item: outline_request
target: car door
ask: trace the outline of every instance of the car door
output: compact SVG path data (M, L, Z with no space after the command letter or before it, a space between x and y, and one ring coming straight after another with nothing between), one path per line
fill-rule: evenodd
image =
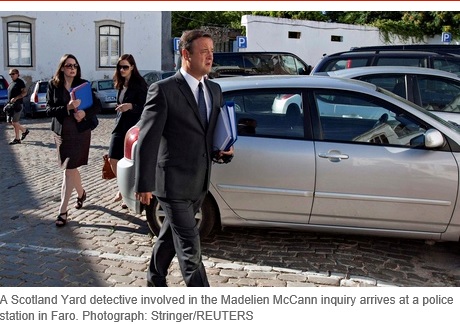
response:
M315 129L315 142L317 174L314 200L310 224L329 226L338 226L356 228L374 228L389 230L440 232L444 231L452 215L456 200L458 184L458 168L452 153L448 150L420 148L415 145L413 140L421 135L429 126L395 106L385 101L361 94L320 90L315 92L313 100L318 110L319 127Z
M211 181L214 188L233 212L243 219L255 221L285 222L292 223L307 223L311 210L315 179L315 160L313 142L304 139L305 133L303 120L302 95L299 91L255 89L229 93L224 93L225 100L234 102L238 124L238 137L235 145L235 156L231 163L223 165L215 164L213 168Z

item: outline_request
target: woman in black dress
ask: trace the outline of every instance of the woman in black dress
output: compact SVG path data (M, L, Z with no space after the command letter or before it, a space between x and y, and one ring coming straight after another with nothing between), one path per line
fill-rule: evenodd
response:
M117 67L113 77L114 81L114 87L118 89L117 100L117 107L115 108L117 115L115 123L115 127L112 133L108 156L114 174L117 175L117 164L119 160L123 158L124 152L124 142L125 136L128 130L137 123L140 118L146 99L148 85L139 72L136 65L134 57L130 54L124 54L118 60ZM113 201L120 201L122 197L119 190ZM126 204L122 203L122 208L127 208Z
M81 103L80 99L72 100L70 92L72 88L76 87L88 81L81 78L81 69L75 56L71 54L65 54L61 59L57 69L53 77L48 84L46 99L47 101L46 112L48 116L52 117L51 126L51 130L54 132L58 155L59 164L64 171L61 192L61 201L58 215L56 221L56 226L61 227L67 223L68 209L69 200L74 189L78 194L74 208L80 209L86 199L86 193L82 185L80 173L78 167L83 165L87 165L91 138L91 131L95 126L93 118L100 110L100 103L93 94L93 105L85 110L78 109Z

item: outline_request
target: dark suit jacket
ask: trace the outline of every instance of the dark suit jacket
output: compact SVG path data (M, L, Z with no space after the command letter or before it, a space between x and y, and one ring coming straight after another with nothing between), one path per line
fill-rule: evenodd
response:
M112 133L120 134L124 136L128 130L138 122L143 110L146 98L147 90L147 84L145 83L135 84L137 83L130 83L124 95L122 102L119 101L121 90L122 89L118 90L117 97L117 104L126 103L130 103L133 105L133 109L122 113L117 111L116 123L115 127Z
M47 103L46 106L46 112L47 116L52 117L51 126L51 130L60 136L62 133L62 125L65 118L70 116L71 112L67 110L67 105L71 98L69 91L64 86L56 87L50 79L48 84L46 98ZM85 110L86 116L81 122L77 123L77 129L82 132L93 127L93 117L99 113L101 109L100 101L97 98L94 93L92 93L93 99L93 106ZM72 88L73 88L83 83L88 81L84 79L73 79Z
M146 103L139 123L140 129L136 156L135 187L136 192L152 192L155 196L173 199L197 199L203 191L208 189L212 162L211 159L213 135L218 115L223 102L222 92L219 85L209 80L204 80L211 98L212 104L208 127L206 131L201 123L197 104L193 93L179 70L174 76L158 82L151 85L148 91Z

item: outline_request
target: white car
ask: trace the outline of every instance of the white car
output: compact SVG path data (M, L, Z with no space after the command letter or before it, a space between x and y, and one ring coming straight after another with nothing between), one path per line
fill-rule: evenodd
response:
M339 77L359 80L371 83L388 90L430 111L444 119L450 121L460 124L460 77L455 74L440 70L428 68L401 66L371 66L367 67L363 67L326 72L326 74L332 77Z
M210 190L196 219L202 237L225 226L265 227L353 234L392 236L422 239L459 241L460 237L460 135L460 129L416 105L370 83L340 78L309 76L256 76L215 79L223 91L224 101L232 101L237 105L238 139L234 146L235 156L229 164L213 164ZM132 212L138 214L145 211L148 224L153 233L159 232L164 216L155 200L148 206L143 206L134 198L134 188L138 127L134 126L127 134L125 140L125 157L118 162L118 187ZM296 121L283 114L273 113L273 100L281 95L295 95L302 99L299 103L304 112Z

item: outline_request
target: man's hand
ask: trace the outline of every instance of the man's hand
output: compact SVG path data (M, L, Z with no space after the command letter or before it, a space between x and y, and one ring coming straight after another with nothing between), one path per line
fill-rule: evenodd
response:
M137 191L135 194L136 199L140 201L142 204L146 205L150 205L150 202L153 197L152 193L150 192L143 192L139 193Z

